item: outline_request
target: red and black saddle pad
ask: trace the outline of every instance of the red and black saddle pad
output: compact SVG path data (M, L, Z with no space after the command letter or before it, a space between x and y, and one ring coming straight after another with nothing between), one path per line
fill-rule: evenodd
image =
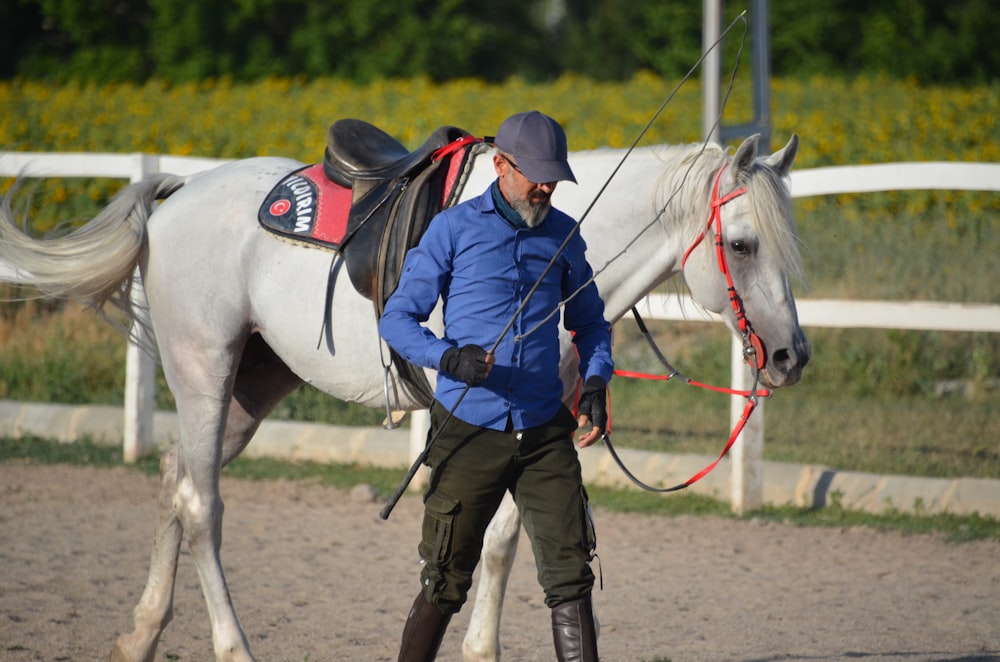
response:
M352 189L335 183L326 177L322 164L314 164L292 172L285 176L266 197L259 211L258 217L261 225L270 231L305 242L334 249L339 248L346 235L352 200Z

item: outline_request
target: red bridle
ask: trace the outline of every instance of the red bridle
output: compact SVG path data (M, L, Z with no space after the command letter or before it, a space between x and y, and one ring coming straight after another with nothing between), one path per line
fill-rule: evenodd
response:
M670 487L658 488L647 485L630 472L618 455L610 439L610 400L608 404L609 424L604 440L613 458L626 475L641 488L653 492L670 492L686 488L712 471L726 455L739 436L757 405L759 397L770 397L771 390L758 387L760 373L766 364L766 354L762 341L753 330L746 316L742 300L737 293L725 255L722 227L721 210L724 205L747 192L746 187L739 188L721 197L719 191L722 177L728 163L717 172L712 190L711 209L708 222L682 256L682 269L692 251L703 241L707 232L714 232L717 261L720 271L726 278L729 299L742 335L744 359L755 372L754 384L750 390L744 391L708 385L685 377L669 363L657 347L635 307L632 311L640 330L659 359L668 370L667 375L653 375L631 371L615 370L616 375L647 379L667 380L679 376L689 385L729 394L746 397L746 405L723 450L715 460L684 482Z
M725 276L729 299L740 331L743 337L744 357L750 367L756 370L763 370L766 364L767 357L763 342L753 330L746 316L742 300L736 290L725 254L722 227L722 207L727 203L747 193L746 187L740 187L721 197L719 195L721 180L728 164L724 164L717 173L712 190L709 219L706 225L685 252L681 262L683 268L692 251L699 245L708 231L713 231L718 266L721 273Z

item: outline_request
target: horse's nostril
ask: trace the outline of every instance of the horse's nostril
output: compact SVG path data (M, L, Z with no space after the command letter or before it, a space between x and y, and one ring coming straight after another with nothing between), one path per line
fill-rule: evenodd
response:
M801 378L804 367L809 361L811 352L809 346L806 344L798 348L782 348L775 351L770 357L770 365L775 370L768 375L773 382L781 382L774 385L789 386L796 384Z

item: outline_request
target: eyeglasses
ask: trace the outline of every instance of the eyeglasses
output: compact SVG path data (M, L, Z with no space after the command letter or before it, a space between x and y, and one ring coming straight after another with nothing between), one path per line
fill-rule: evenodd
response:
M507 155L501 153L501 157L517 172L522 175L526 177L517 164L512 161Z

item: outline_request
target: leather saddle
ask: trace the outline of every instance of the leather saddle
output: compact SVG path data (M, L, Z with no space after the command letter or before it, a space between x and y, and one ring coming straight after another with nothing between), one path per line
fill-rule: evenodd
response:
M377 127L362 120L348 118L337 121L329 128L323 166L327 177L339 184L350 187L358 182L372 182L394 179L412 174L428 164L437 151L451 142L469 136L467 132L452 126L445 126L438 129L419 147L411 152L395 138Z
M352 189L352 201L345 238L339 243L351 280L357 290L375 303L377 314L381 315L385 302L397 285L406 251L415 246L435 214L454 203L461 191L460 178L472 151L467 147L480 141L465 131L452 126L439 127L417 150L410 151L400 142L374 125L357 119L340 119L329 128L323 164L323 172L333 183Z

